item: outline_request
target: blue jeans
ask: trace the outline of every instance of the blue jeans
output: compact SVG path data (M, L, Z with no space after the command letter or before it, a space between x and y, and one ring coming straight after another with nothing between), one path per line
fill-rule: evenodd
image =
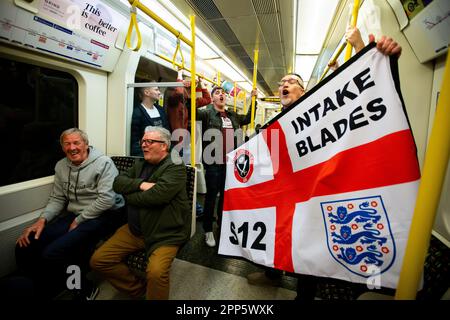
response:
M39 239L35 240L33 234L30 235L30 245L21 248L16 244L16 262L20 273L34 280L37 291L44 299L50 298L61 291L66 288L66 281L69 274L65 273L69 265L78 265L81 270L81 291L86 286L86 274L89 270L89 259L99 241L113 232L122 222L125 223L125 216L123 210L116 211L107 211L97 218L86 220L68 233L70 225L76 217L74 213L66 212L62 213L56 220L50 222L43 230Z
M205 198L204 207L203 228L205 232L210 232L214 229L212 228L214 219L214 211L216 203L217 195L219 192L219 201L217 209L218 225L220 226L222 218L223 204L225 183L226 167L225 165L212 164L214 165L205 165L205 178L207 190Z

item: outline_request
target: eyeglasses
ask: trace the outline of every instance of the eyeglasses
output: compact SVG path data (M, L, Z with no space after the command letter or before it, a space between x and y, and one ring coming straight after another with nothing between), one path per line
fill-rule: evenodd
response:
M142 139L141 141L141 145L143 144L148 145L152 145L154 143L165 143L165 141L150 139Z
M297 83L298 84L303 88L303 85L298 79L294 78L291 78L287 79L283 79L280 81L278 83L279 86L283 86L285 82L288 82L289 84L293 84Z

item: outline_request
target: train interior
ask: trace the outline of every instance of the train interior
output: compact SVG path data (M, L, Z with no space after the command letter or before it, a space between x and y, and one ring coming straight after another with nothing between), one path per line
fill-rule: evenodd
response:
M101 0L94 2L119 29L103 46L93 45L99 38L93 31L76 29L69 19L63 19L68 2L61 0L1 0L0 6L0 133L5 136L0 166L0 252L2 256L0 278L7 278L16 273L14 250L16 241L23 230L37 219L45 206L52 189L55 163L64 156L59 145L59 135L66 127L80 127L88 133L91 144L110 156L126 156L130 154L130 127L133 105L138 101L136 84L156 81L161 91L161 105L165 92L182 76L189 76L190 48L183 44L179 47L182 54L172 58L177 47L177 39L154 20L138 9L138 24L142 37L142 46L135 52L127 46L127 33L130 14L128 1ZM250 108L255 42L260 38L260 62L256 83L259 94L255 123L263 125L282 111L277 99L277 82L285 73L293 71L294 60L313 54L294 52L296 32L293 27L297 8L307 1L237 0L212 0L209 5L201 1L187 0L159 1L142 1L151 8L162 7L168 16L162 18L187 35L189 31L188 14L195 14L199 40L196 67L209 91L219 80L238 85L242 94L228 95L227 106L242 114ZM423 168L445 70L450 33L449 3L445 0L421 1L366 1L361 2L358 26L367 44L368 33L391 36L403 47L398 63L402 93L416 145L420 167ZM202 214L199 208L194 235L178 253L171 270L170 300L292 300L296 298L297 276L285 272L278 283L262 287L249 284L246 277L251 273L264 271L263 267L245 259L219 255L218 246L211 248L206 245L202 224ZM450 299L450 199L450 171L447 166L439 203L435 216L432 239L439 251L434 281L441 284L432 295L433 299ZM343 40L353 0L335 1L329 24L306 81L308 91L317 84L328 63ZM317 289L316 299L356 300L365 292L346 283L323 280ZM94 274L90 274L101 290L96 300L112 300L131 299ZM200 163L195 163L198 168L196 202L202 207L206 191L203 168ZM394 290L376 291L372 299L393 299ZM433 20L439 30L431 37L422 21ZM232 61L240 73L219 70L224 62ZM229 59L212 58L208 56L213 50L228 55ZM56 299L64 300L72 298L67 290ZM411 9L419 12L406 14L409 2L417 5ZM254 129L248 127L244 134L252 136ZM82 1L74 1L80 11ZM137 38L134 34L131 44L136 45ZM232 33L225 41L223 34ZM60 38L61 27L66 34ZM342 54L337 61L344 63ZM188 152L184 161L190 161ZM184 20L178 15L183 11ZM177 61L168 62L167 57Z

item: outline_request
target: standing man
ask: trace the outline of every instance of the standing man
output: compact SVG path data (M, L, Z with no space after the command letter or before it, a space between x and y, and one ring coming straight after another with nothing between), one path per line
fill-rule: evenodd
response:
M116 233L95 252L90 261L92 268L100 273L117 289L137 298L145 294L148 300L165 300L169 298L169 276L171 265L181 245L185 243L190 238L191 218L186 189L186 167L176 153L169 154L170 142L170 132L163 128L150 126L145 129L145 133L141 142L144 158L139 160L125 173L118 176L114 183L114 190L124 195L127 203L128 223L119 228ZM145 249L148 261L146 272L146 284L133 274L123 261L126 256L141 249Z
M293 73L288 73L278 82L280 100L283 110L287 110L304 95L305 91L303 80L300 75ZM280 284L281 277L283 273L281 270L266 267L264 272L257 272L249 274L247 278L249 284L258 285L263 285L276 286ZM298 276L297 295L296 299L304 301L314 300L318 278L320 277L299 274ZM383 54L398 57L401 55L402 47L390 37L382 36L376 45L378 50ZM346 39L350 42L358 53L364 46L359 30L353 27L349 27L346 32ZM369 36L369 42L374 42L375 38L371 33Z
M213 232L214 211L216 203L217 194L219 193L219 200L217 213L219 226L221 222L225 183L226 154L235 148L237 144L235 130L251 122L251 107L246 115L240 115L230 110L225 110L226 97L226 93L222 87L214 87L211 93L213 104L208 106L205 110L197 110L197 117L200 122L201 120L204 131L210 130L209 133L205 133L204 138L212 134L210 142L204 141L204 146L203 159L205 170L205 177L207 190L205 198L204 209L203 228L205 232L205 238L206 244L210 247L214 247L216 243ZM256 90L251 94L256 96Z
M178 151L186 163L190 156L190 142L189 133L191 129L190 120L191 104L192 100L191 95L191 83L190 79L182 80L180 77L176 82L183 82L184 87L167 88L164 99L165 109L167 113L171 132L173 136L172 141L174 149ZM207 105L211 103L211 97L206 87L199 76L199 80L196 83L196 92L199 96L195 96L196 105L196 109Z
M287 73L278 83L280 101L283 111L287 109L304 95L305 91L303 79L302 80L301 76L295 73ZM281 270L266 267L264 272L256 272L248 274L247 277L248 283L253 285L270 286L278 286L281 281L281 277L283 273Z
M168 88L165 95L165 106L166 108L171 131L172 132L178 129L190 130L191 93L191 80L189 79L183 80L178 78L176 82L183 82L184 86L182 87ZM211 97L206 87L203 83L200 77L196 84L196 91L200 95L195 97L196 101L196 109L207 105L211 103Z
M156 86L146 87L138 88L139 97L141 101L140 104L134 107L132 116L131 127L130 156L143 156L142 149L141 150L140 140L144 133L145 128L148 126L157 126L169 129L169 125L165 111L158 103L161 94L159 88Z
M81 284L81 293L88 299L94 298L99 291L86 278L89 258L99 240L115 229L121 221L124 198L113 191L112 186L118 171L111 159L89 145L88 136L81 130L74 127L63 132L60 137L60 142L66 157L56 164L53 190L46 207L37 221L31 226L25 229L17 241L16 250L16 260L19 270L25 275L35 281L35 285L40 297L51 298L66 287L67 267L73 265L80 267L82 275Z

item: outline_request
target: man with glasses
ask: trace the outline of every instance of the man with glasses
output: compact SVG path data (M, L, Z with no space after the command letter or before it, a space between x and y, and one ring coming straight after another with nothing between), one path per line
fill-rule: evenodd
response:
M169 275L171 265L181 245L189 239L191 226L191 217L186 189L186 168L176 151L169 155L171 133L163 128L150 126L145 129L145 133L141 141L144 159L137 160L129 170L116 178L113 186L115 191L123 195L127 203L128 223L119 228L114 235L95 252L90 261L92 268L97 271L117 289L127 293L133 297L138 298L145 294L148 300L167 300L169 296ZM134 275L124 262L125 257L131 253L145 249L148 260L146 275L147 285Z
M278 83L280 100L283 111L288 109L298 100L304 95L305 91L303 79L297 73L287 73ZM276 269L266 267L264 272L258 272L250 273L247 277L248 283L253 285L272 286L276 286L280 285L283 271ZM315 296L317 284L320 279L329 279L308 275L298 274L297 296L295 300L306 301L313 300ZM399 58L402 50L401 46L390 37L382 36L376 45L378 50L383 54ZM346 39L352 46L358 53L364 46L359 30L353 27L349 27L346 32ZM369 42L375 42L375 37L371 34L369 37ZM344 283L346 282L332 279L333 283Z
M295 102L302 97L305 92L303 78L302 80L301 76L295 73L288 73L278 82L279 90L280 101L283 111L287 109ZM280 285L281 279L283 272L280 270L267 267L264 272L257 272L251 273L247 275L247 279L248 283L253 285L272 286L276 286Z

